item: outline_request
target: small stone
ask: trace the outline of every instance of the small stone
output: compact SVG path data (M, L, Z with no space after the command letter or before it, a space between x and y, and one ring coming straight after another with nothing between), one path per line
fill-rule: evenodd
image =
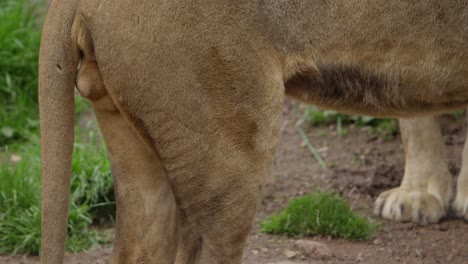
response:
M253 250L250 252L254 255L258 255L259 251L257 250Z
M261 248L260 251L264 253L268 252L268 248Z
M11 162L16 163L22 160L21 156L19 156L15 154L13 154L12 156L11 154L10 161Z
M438 226L437 224L437 229L440 231L446 231L450 228L446 225L444 224L439 224Z
M364 260L363 254L360 252L357 257L356 260L356 262L363 262Z
M373 242L373 244L378 245L382 243L382 240L380 239L375 239Z
M334 257L334 255L331 249L326 245L322 243L310 240L299 240L294 243L303 250L305 254L311 257L318 258L324 258L322 259Z
M297 252L296 251L286 250L285 252L284 250L284 255L289 259L291 259L297 256Z
M326 152L328 151L328 147L326 146L324 147L323 147L317 150L317 152L321 153Z

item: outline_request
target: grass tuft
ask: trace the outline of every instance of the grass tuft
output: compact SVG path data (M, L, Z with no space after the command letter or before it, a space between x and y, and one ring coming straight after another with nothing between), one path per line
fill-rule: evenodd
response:
M0 254L10 253L19 254L38 254L40 245L40 158L38 108L37 99L38 57L42 21L35 16L43 7L45 1L7 0L0 0L0 200ZM115 208L110 166L103 143L90 126L84 129L77 128L77 139L74 150L72 185L72 194L69 213L67 250L73 252L85 250L95 245L109 243L109 236L90 228L91 224L112 219ZM91 107L82 99L78 99L76 105L77 112L83 112Z
M8 253L19 254L38 254L40 244L40 155L39 138L36 134L28 139L28 144L20 144L10 145L9 149L1 154L0 158L2 162L0 168L0 254ZM73 252L82 251L101 244L109 244L109 237L89 228L91 224L111 218L115 211L114 194L110 170L110 166L104 146L98 135L90 136L90 130L77 128L78 142L88 141L85 143L76 143L74 149L71 200L69 212L67 250Z
M8 141L25 139L31 131L37 131L38 127L37 93L38 61L38 55L40 39L40 22L33 13L39 7L35 2L20 0L5 0L0 2L0 98L0 146L5 145Z
M371 133L378 135L381 138L388 141L393 140L398 133L398 127L396 119L382 118L378 118L366 116L348 115L331 110L321 110L313 106L308 106L305 110L302 119L315 126L319 126L336 123L338 135L342 136L346 135L346 131L343 128L343 124L355 124L361 127L371 127Z
M290 201L285 209L277 214L271 216L261 222L261 231L265 233L278 234L285 234L289 236L315 236L319 235L352 240L363 240L371 238L377 228L376 224L363 217L356 215L345 201L337 195L321 192L315 192L311 194L295 198Z

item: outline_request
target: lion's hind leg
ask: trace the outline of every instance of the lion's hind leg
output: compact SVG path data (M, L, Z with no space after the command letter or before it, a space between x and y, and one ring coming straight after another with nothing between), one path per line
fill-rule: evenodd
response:
M203 174L197 175L197 166L192 167L195 176L191 180L173 185L182 211L183 224L180 228L178 249L176 261L177 264L195 264L242 263L243 250L254 219L255 213L259 203L264 179L264 171L254 172L241 169L237 172L228 170L220 164L216 165L208 162L202 165L213 168L203 172Z
M111 263L173 263L177 249L178 220L176 202L169 182L160 160L156 153L140 139L136 132L129 125L119 112L105 112L97 110L96 114L107 144L112 166L117 207L115 243Z
M116 215L116 230L114 248L110 263L173 263L176 255L179 223L176 204L172 189L159 157L153 149L147 144L142 139L118 110L103 84L96 62L86 61L81 64L77 79L77 87L81 95L91 100L93 108L106 143L110 158L114 184L117 208Z
M376 201L375 206L375 213L385 218L400 221L412 221L419 224L437 223L446 214L451 196L451 175L448 169L445 152L445 147L440 128L435 118L431 117L406 120L400 120L400 125L406 156L405 173L400 187L389 190L381 194Z

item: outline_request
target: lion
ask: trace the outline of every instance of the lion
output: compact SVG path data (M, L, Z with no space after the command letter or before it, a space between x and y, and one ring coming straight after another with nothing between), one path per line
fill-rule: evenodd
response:
M348 113L395 117L408 117L454 110L468 105L468 10L464 0L395 1L375 0L348 1L332 0L249 1L71 0L53 0L44 25L39 60L39 96L41 135L42 193L42 232L41 263L62 264L66 238L74 123L74 86L91 101L108 149L114 179L117 207L115 241L110 263L241 263L243 251L265 183L265 176L279 141L284 96L288 95L307 103ZM466 187L458 200L466 205ZM421 198L434 193L421 188Z
M420 117L412 119L399 119L400 127L405 153L405 173L400 186L382 193L375 202L375 213L387 219L402 221L411 221L421 225L436 223L449 212L449 204L452 198L452 177L448 167L445 145L438 122L435 117ZM466 141L463 152L462 168L458 177L456 197L452 205L453 211L458 215L468 221L468 200L467 196L468 180L468 141Z

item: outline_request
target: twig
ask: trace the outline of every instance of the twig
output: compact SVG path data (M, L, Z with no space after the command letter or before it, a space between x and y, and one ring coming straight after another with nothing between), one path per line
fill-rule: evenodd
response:
M322 168L327 168L327 166L317 151L313 146L307 136L304 132L300 127L296 127L302 139L306 144L309 149L317 161L318 161Z
M342 126L342 120L341 115L338 115L337 118L337 131L339 136L341 137L345 134L344 133Z

